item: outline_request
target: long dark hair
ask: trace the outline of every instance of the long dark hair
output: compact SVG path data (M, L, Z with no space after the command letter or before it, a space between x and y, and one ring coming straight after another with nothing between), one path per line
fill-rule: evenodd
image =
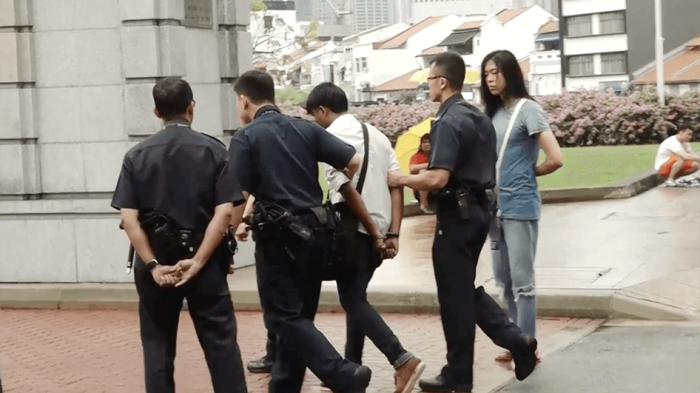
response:
M504 104L500 96L493 96L489 90L486 80L486 65L489 61L493 61L505 80L506 84L505 90L507 98L523 98L532 99L527 90L521 68L516 58L510 51L504 50L497 50L487 55L484 59L481 66L481 87L480 87L482 99L485 105L485 112L491 119Z

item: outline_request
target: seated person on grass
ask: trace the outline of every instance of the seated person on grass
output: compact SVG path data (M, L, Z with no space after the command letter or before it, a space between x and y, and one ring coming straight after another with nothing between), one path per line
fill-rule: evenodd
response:
M700 167L700 155L693 152L689 143L693 136L693 132L691 128L687 126L682 126L676 135L672 135L663 141L660 146L655 161L655 168L659 174L667 179L664 185L671 187L679 187L691 185L700 186L700 179L696 178L690 181L678 181L677 179L697 172Z
M426 133L421 137L418 151L411 157L409 165L410 174L418 174L427 171L430 158L430 134ZM429 191L414 191L414 196L419 201L421 210L425 213L434 213L429 206Z

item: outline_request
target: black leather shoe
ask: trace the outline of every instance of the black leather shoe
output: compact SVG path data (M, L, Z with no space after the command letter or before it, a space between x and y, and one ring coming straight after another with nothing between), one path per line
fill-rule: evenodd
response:
M249 372L257 374L260 373L271 373L273 365L273 361L266 356L257 360L251 361L247 364L247 368Z
M354 382L353 387L348 393L365 393L371 379L372 371L367 367L361 364L356 370L353 375Z
M534 370L538 361L536 354L537 346L538 344L536 339L531 336L523 334L521 337L523 338L522 346L515 351L512 351L514 363L515 363L515 370L516 378L521 381L527 378Z
M444 380L444 379L440 374L437 377L429 379L423 379L419 381L419 386L422 391L427 392L444 392L467 393L471 393L473 388L472 384L454 384Z

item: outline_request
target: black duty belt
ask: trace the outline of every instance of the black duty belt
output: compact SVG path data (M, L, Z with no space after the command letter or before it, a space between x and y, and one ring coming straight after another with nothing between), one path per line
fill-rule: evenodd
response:
M436 193L435 198L437 205L440 210L454 210L459 208L459 202L460 195L464 195L466 201L470 204L481 206L485 208L489 205L489 198L487 194L487 190L479 188L480 189L470 188L472 189L457 190L444 190L438 193Z

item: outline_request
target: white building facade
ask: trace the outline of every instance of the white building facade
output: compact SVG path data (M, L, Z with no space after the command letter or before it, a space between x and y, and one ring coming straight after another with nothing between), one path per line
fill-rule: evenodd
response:
M562 42L564 82L566 88L570 90L583 89L606 89L611 88L617 91L624 90L629 82L628 57L628 41L626 31L626 0L562 0Z
M465 22L466 19L453 15L426 19L380 44L372 43L355 46L355 59L360 59L359 64L362 74L355 78L355 88L359 90L374 87L408 72L422 67L422 61L418 57L424 49L429 48L438 44L451 34L453 30ZM363 58L367 58L366 65Z
M468 68L479 68L483 59L490 53L496 50L510 50L518 60L525 58L535 49L535 37L541 27L556 17L539 6L533 6L526 9L508 10L496 15L492 15L481 19L473 17L469 17L467 22L459 27L439 45L447 50L454 51L461 54Z
M561 66L561 53L560 48L561 40L558 21L551 21L542 27L535 38L535 49L530 55L528 59L529 68L528 77L529 93L533 96L560 94L562 89Z
M558 15L558 0L411 0L410 21L415 23L429 16L442 16L453 14L461 16L478 15L489 15L496 14L504 9L514 9L538 5L554 15Z

